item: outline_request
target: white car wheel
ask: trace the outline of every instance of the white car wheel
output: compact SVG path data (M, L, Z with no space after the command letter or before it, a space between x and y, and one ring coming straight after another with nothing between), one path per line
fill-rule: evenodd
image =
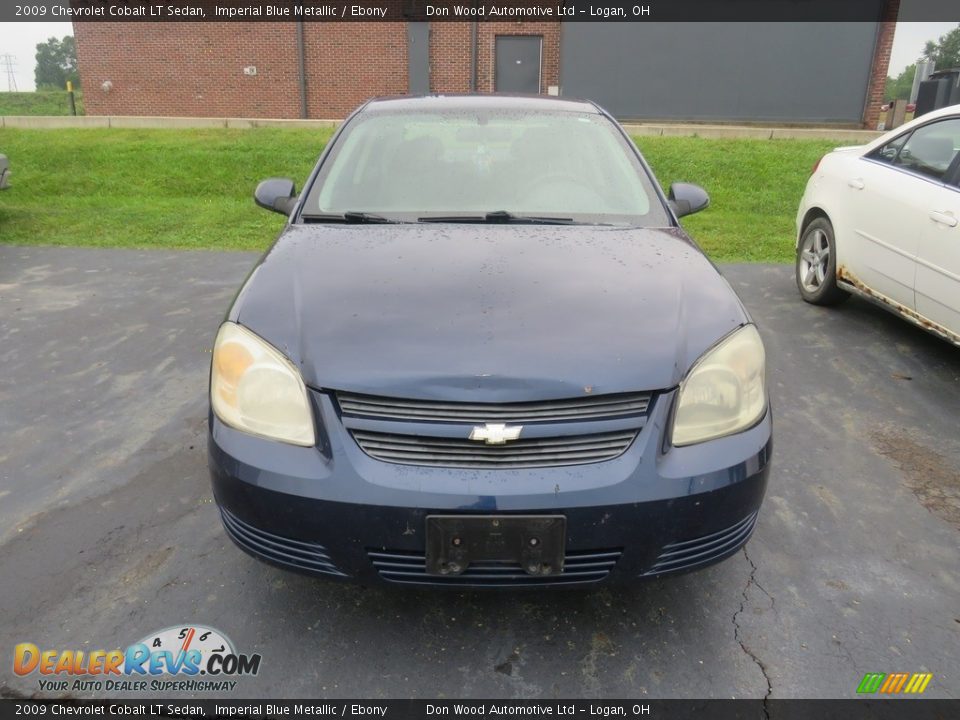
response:
M796 264L796 282L802 298L809 303L820 305L835 305L847 298L848 294L836 285L836 247L832 224L825 218L821 217L814 220L806 226L798 246Z

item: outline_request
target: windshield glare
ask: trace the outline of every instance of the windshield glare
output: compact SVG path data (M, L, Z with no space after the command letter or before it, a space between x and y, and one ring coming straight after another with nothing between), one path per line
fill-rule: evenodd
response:
M613 124L606 117L594 113L487 111L450 112L371 112L358 115L340 136L312 188L304 212L326 214L365 212L406 219L435 216L479 216L503 210L515 215L571 218L577 221L622 224L665 225L668 221L644 169Z

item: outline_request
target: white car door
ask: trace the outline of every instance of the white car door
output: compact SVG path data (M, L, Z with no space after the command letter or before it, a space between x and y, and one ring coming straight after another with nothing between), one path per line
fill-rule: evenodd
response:
M923 228L927 220L926 198L930 189L930 182L909 172L897 164L901 151L913 135L906 133L865 156L851 159L840 166L839 190L845 210L845 227L839 228L838 271L842 279L867 286L871 291L911 310L915 309L914 291L917 253Z
M927 220L918 250L915 295L919 314L945 328L956 336L960 336L960 117L940 123L940 136L950 141L952 154L945 184L932 189L926 206ZM946 145L941 142L942 152L946 152Z

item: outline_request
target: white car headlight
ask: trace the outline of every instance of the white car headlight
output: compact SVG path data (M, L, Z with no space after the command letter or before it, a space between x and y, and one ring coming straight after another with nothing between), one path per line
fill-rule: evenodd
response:
M314 424L306 389L299 372L279 351L250 331L232 322L224 322L218 333L213 352L210 393L212 409L226 425L260 436L302 446L313 446L315 442Z
M689 445L732 434L754 425L765 413L767 402L765 383L765 352L759 334L753 325L746 325L728 336L707 352L696 362L680 385L678 401L673 423L672 444L676 446Z

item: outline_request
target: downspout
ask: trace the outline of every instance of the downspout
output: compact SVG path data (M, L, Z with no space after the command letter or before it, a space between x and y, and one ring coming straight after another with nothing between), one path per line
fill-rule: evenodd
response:
M471 75L470 92L477 92L478 82L478 60L477 56L478 40L478 22L473 20L471 31Z
M297 37L298 67L299 92L300 96L300 117L305 120L308 116L307 97L307 85L305 59L304 21L296 21Z
M883 14L880 19L877 23L874 40L874 44L870 67L868 72L864 103L863 104L859 126L864 129L871 130L876 130L876 127L872 128L868 127L867 117L871 106L871 92L873 88L874 80L874 73L878 59L880 47L880 41L884 32Z

